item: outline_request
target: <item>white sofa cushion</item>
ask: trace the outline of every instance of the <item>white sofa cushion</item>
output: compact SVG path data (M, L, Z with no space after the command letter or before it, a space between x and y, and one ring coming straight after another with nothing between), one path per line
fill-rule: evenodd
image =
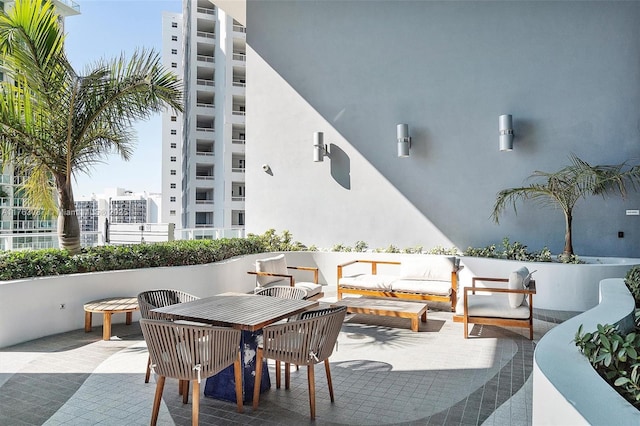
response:
M304 289L307 293L307 298L314 296L322 292L322 285L311 282L295 282L295 287Z
M365 274L358 274L356 275L348 276L340 278L339 283L341 286L373 290L391 290L391 282L397 279L396 276Z
M415 293L435 295L449 296L451 293L451 282L449 281L420 280L412 279L400 279L392 281L391 285L391 289L395 291Z
M518 319L529 319L529 307L526 301L514 309L510 307L508 294L504 293L498 293L486 294L477 293L476 295L468 294L468 316L488 317ZM464 305L463 300L460 300L456 307L456 314L460 315L464 315Z
M511 289L523 290L528 287L530 278L529 270L525 267L521 267L521 268L517 270L512 272L509 277L508 288ZM516 308L521 305L524 301L525 297L525 293L508 293L509 304L511 308Z
M256 272L263 272L281 274L288 274L286 261L284 253L274 257L256 260L255 267L256 265ZM260 286L264 286L271 283L282 281L283 277L263 276L257 275L257 284Z
M402 261L400 267L400 278L404 280L416 279L418 280L441 281L451 281L451 274L455 267L455 258L444 256L425 256L424 258L410 259Z

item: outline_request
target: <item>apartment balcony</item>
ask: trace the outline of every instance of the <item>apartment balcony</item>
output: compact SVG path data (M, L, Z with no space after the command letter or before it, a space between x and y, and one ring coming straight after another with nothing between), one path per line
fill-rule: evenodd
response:
M215 40L216 36L215 33L206 31L197 31L196 33L197 37L204 39L204 41L211 41Z
M199 63L211 64L215 63L215 57L212 55L197 54L196 58Z
M244 63L246 62L246 54L242 52L233 52L232 57L233 60L236 61Z
M199 90L202 89L209 91L213 91L215 88L215 81L211 79L212 80L208 79L199 78L196 80L196 84Z
M215 131L216 130L212 127L205 127L197 126L196 129L197 132L200 133L207 135L212 135Z
M197 7L197 13L200 14L211 16L215 16L215 9L211 8L199 7Z

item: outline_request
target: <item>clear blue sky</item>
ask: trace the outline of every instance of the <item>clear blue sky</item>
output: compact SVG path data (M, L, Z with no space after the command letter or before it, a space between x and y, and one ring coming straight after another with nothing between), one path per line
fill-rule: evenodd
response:
M75 0L80 6L81 14L69 17L65 20L66 42L66 50L70 60L77 72L83 74L84 68L101 58L114 58L124 52L129 55L138 47L152 48L161 53L162 11L181 12L182 0ZM75 197L88 196L92 193L102 193L105 188L122 187L137 192L161 192L161 121L159 115L147 121L136 123L137 142L133 157L127 162L112 154L104 164L99 164L92 170L91 175L77 175L74 190Z

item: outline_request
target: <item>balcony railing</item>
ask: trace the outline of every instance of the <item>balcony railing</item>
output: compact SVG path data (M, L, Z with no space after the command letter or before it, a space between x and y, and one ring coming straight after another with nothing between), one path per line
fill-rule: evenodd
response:
M196 179L199 180L214 180L214 176L208 175L196 175Z
M215 62L215 58L214 56L204 55L197 55L197 60L200 61L204 62L213 63Z
M232 201L240 202L244 202L245 201L245 197L243 196L232 196Z
M214 130L213 128L205 127L196 127L197 132L198 131L207 132L214 132Z
M243 88L246 87L246 83L238 81L234 81L233 84L234 87L239 87Z
M214 204L214 201L212 200L196 200L196 204L204 205L205 204Z
M232 56L233 58L233 60L244 61L242 62L246 61L246 54L242 53L236 53L234 52Z
M237 32L246 33L246 28L242 26L238 25L233 25L233 31Z
M200 7L198 7L197 10L198 13L202 13L211 15L215 15L215 9Z
M211 39L215 39L215 33L203 31L197 31L197 36L198 36Z
M196 102L196 106L200 108L214 108L217 107L213 104L206 104L202 102L198 102L197 104Z
M238 110L233 110L232 113L234 115L245 116L247 112Z
M243 167L232 167L232 172L245 173L245 168Z
M213 87L215 86L215 82L213 80L203 79L196 79L197 85L201 85Z
M233 140L232 138L232 143L235 144L240 144L244 145L246 143L245 140L245 139L234 138Z
M205 156L212 156L215 154L211 151L196 151L196 155Z

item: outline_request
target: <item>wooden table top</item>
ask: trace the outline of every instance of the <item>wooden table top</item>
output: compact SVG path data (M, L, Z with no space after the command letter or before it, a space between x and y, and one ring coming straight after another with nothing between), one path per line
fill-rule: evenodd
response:
M138 304L137 297L113 297L96 300L84 304L84 311L91 312L112 312L116 313L121 312L134 311L139 309Z
M206 323L214 325L231 326L237 329L252 331L257 331L265 326L285 318L292 316L319 305L319 301L287 299L259 295L235 293L226 293L218 295L187 302L154 309L151 311L171 315L176 319L181 319Z

